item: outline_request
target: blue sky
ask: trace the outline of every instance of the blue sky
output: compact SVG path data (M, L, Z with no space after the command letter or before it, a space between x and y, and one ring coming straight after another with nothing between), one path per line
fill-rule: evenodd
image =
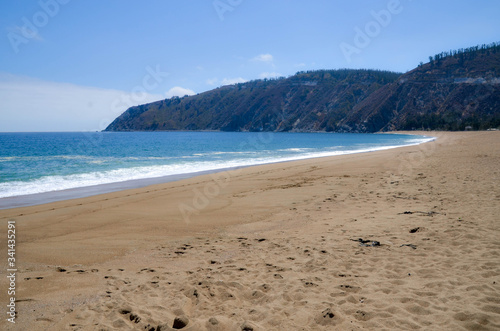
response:
M404 72L412 69L436 53L500 40L500 0L465 0L342 0L154 0L148 1L114 0L26 0L21 1L1 1L0 6L0 131L88 131L101 130L128 107L177 95L200 93L222 85L267 77L288 76L302 70L348 68L373 68Z

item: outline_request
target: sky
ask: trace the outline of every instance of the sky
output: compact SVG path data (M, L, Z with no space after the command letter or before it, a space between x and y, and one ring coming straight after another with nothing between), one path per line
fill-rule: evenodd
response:
M167 98L201 93L224 85L258 79L293 75L299 71L323 69L358 68L378 69L405 72L428 60L429 56L445 51L500 41L500 1L496 0L183 0L149 0L145 1L119 0L25 0L0 2L0 132L30 131L100 131L129 107Z

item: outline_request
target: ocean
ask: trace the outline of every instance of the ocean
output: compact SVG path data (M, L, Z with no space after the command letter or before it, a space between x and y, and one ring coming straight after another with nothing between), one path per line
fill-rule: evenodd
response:
M423 143L432 140L432 137L396 134L289 133L216 132L66 132L62 133L0 133L0 208L8 208L86 196L183 178L202 173L232 168L326 156L373 151Z

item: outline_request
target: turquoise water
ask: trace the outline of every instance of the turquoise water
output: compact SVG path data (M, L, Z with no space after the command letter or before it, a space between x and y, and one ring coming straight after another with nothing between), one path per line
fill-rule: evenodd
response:
M11 197L134 180L184 174L228 168L343 154L372 151L426 142L433 138L422 136L382 134L294 133L204 132L109 132L80 133L0 133L0 198Z

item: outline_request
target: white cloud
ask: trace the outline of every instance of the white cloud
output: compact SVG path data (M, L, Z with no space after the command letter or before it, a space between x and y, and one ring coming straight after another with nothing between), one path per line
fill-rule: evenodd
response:
M195 95L196 93L192 90L185 88L177 86L175 86L165 93L167 98L171 98L175 96L182 97L186 95Z
M240 83L244 83L248 81L248 80L241 77L236 77L238 78L225 78L221 80L217 79L219 78L208 79L206 80L206 84L212 86L220 86L231 85Z
M164 95L136 92L126 92L118 90L82 86L66 83L59 83L41 80L29 77L0 73L0 131L91 131L102 130L113 120L128 108L128 107L164 99Z
M239 83L244 83L249 81L241 77L237 77L239 78L224 78L221 82L222 85L231 85Z
M259 76L261 79L268 78L273 78L282 77L283 75L279 73L275 72L264 72L259 75Z
M273 56L270 54L260 54L252 59L253 61L264 62L273 62Z

